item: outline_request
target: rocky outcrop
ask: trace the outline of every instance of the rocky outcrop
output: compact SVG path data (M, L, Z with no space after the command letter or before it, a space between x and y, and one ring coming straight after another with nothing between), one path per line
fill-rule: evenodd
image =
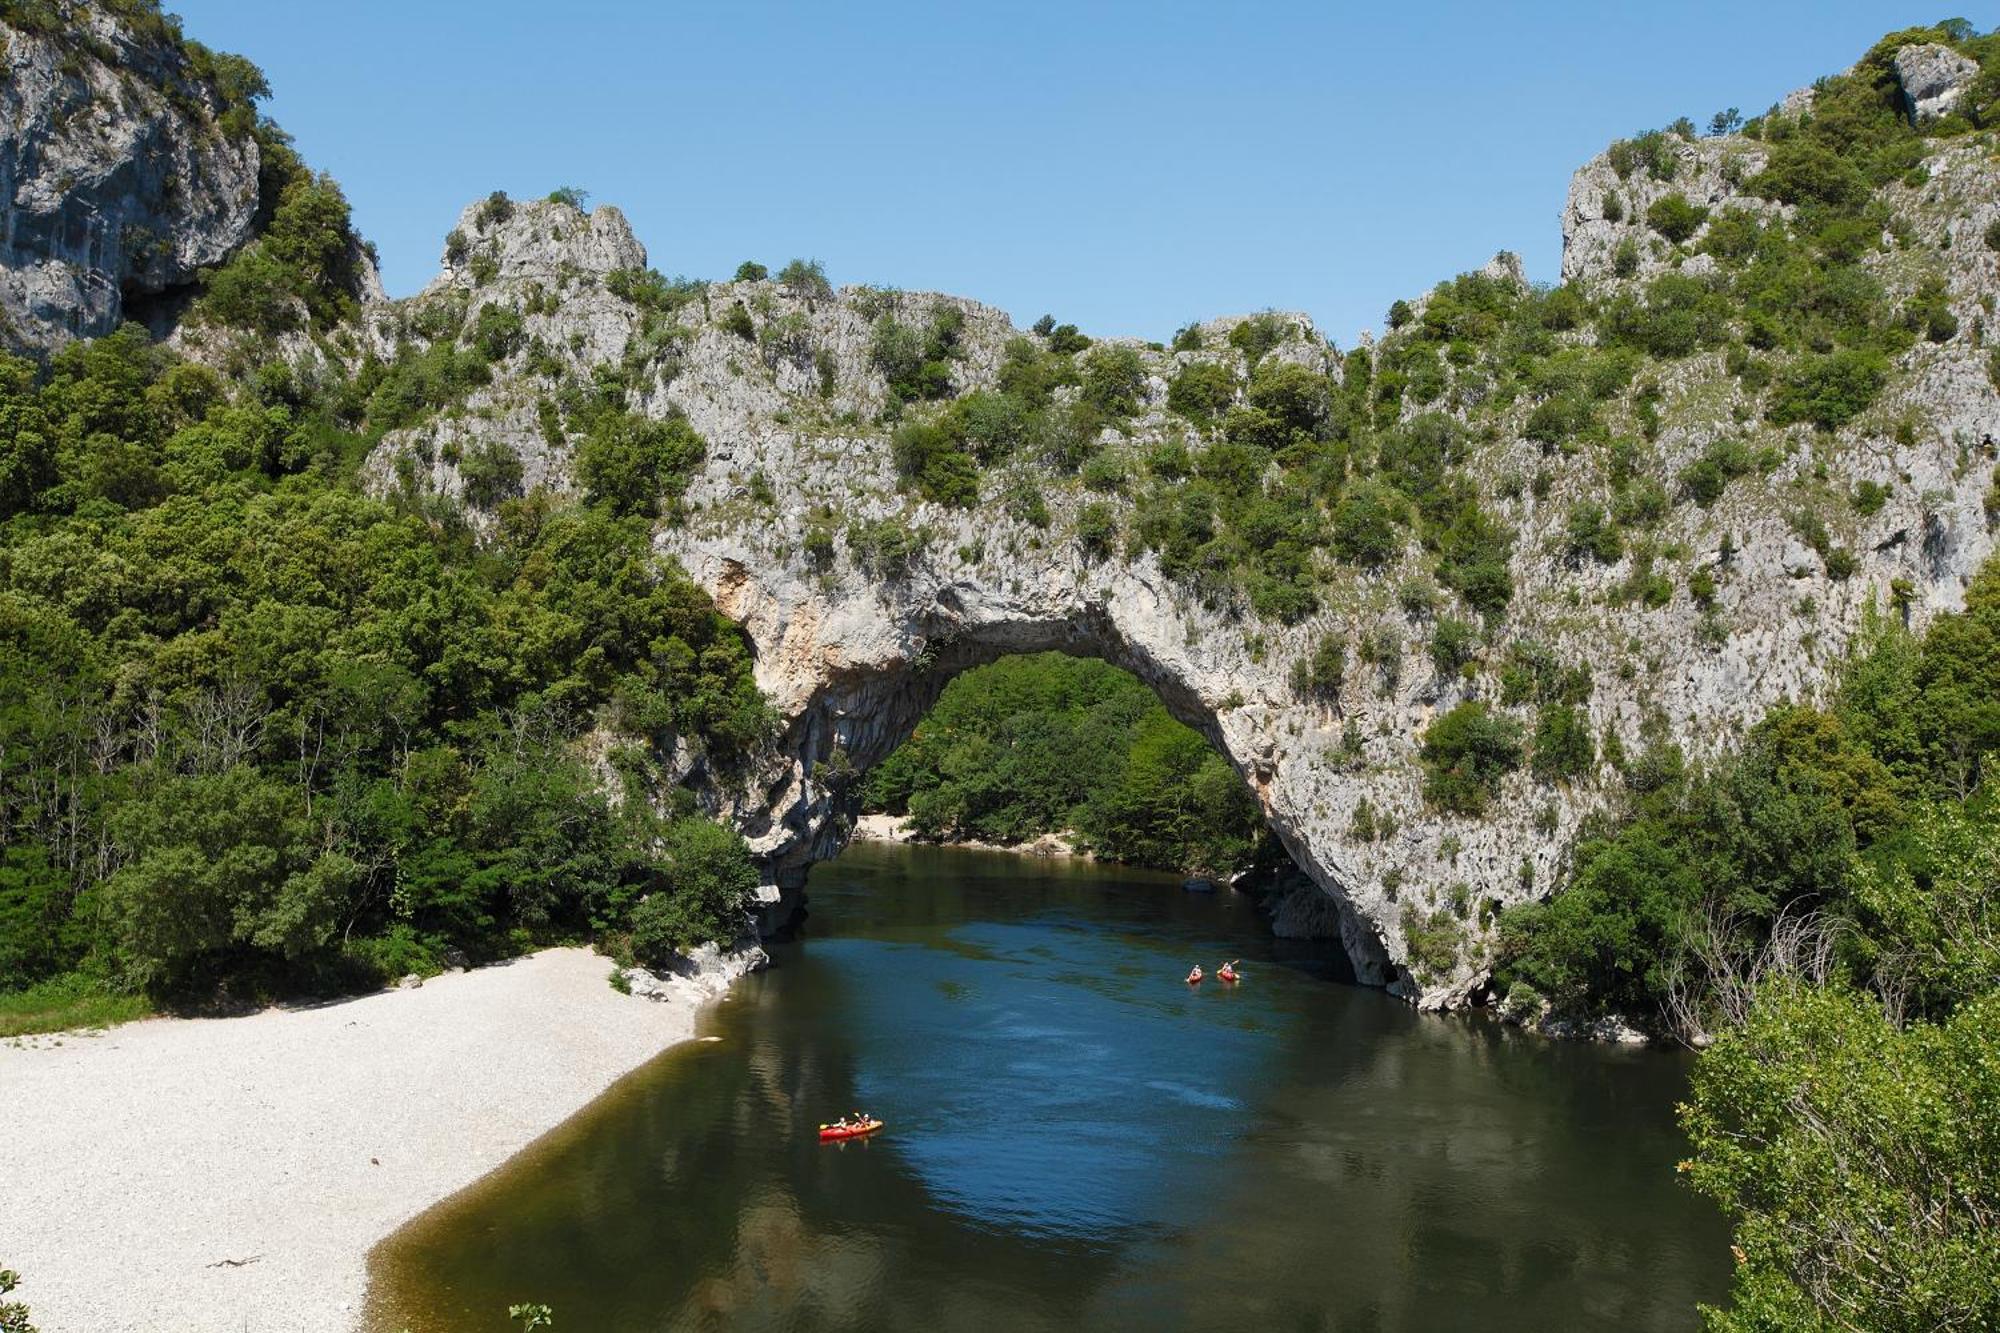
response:
M659 1002L682 1002L696 1006L721 997L734 982L769 965L769 957L755 941L745 940L726 950L714 944L699 945L692 953L679 957L675 966L658 972L641 967L625 968L615 975L630 994Z
M1565 786L1514 773L1488 819L1441 817L1424 805L1417 753L1429 721L1461 700L1498 695L1491 673L1437 677L1424 650L1428 614L1401 609L1391 590L1428 572L1420 549L1376 576L1327 565L1320 612L1291 628L1252 617L1239 601L1168 578L1150 553L1092 554L1075 536L1083 504L1126 502L1022 461L985 478L985 503L967 511L916 501L897 482L881 417L891 393L868 355L872 330L885 314L921 326L947 309L963 320L953 387L991 387L1013 326L1003 313L960 298L853 288L822 294L754 281L638 296L630 280L646 259L615 210L522 203L501 217L469 209L448 271L421 297L370 316L375 346L439 336L469 342L487 305L519 315L519 341L460 407L386 439L369 465L374 484L461 494L470 450L498 444L519 455L525 484L569 488L572 445L549 413L564 384L600 384L613 370L633 411L684 414L706 440L707 459L658 541L748 633L760 683L782 719L779 743L749 778L706 772L701 757L675 742L666 769L744 831L769 869L765 922L782 921L810 863L836 853L852 829L858 776L906 738L954 673L1008 653L1053 650L1104 657L1147 680L1177 717L1203 731L1244 775L1279 839L1322 896L1277 905L1288 930L1342 937L1359 978L1438 1007L1464 1002L1482 983L1496 911L1560 883L1579 823L1615 798L1611 768ZM1763 425L1717 353L1662 364L1652 384L1659 474L1673 478L1721 439L1749 439L1772 456L1769 473L1739 479L1714 506L1676 505L1653 536L1672 595L1652 607L1630 602L1631 556L1604 566L1565 558L1562 533L1569 504L1600 491L1587 463L1551 459L1521 432L1524 403L1483 432L1469 465L1515 533L1515 598L1495 643L1528 641L1591 671L1590 730L1636 755L1650 735L1669 734L1694 758L1727 749L1775 701L1824 697L1845 645L1897 586L1913 623L1960 604L1965 580L1995 545L1981 500L1992 465L1979 444L1997 416L1982 352L1965 336L1909 352L1884 403L1833 438ZM2000 214L1993 178L1959 147L1934 158L1929 183L1895 198L1937 260L1968 329L2000 277L1982 247L1943 248L1941 233ZM1147 370L1142 411L1100 446L1135 472L1149 449L1188 428L1163 405L1177 369L1206 359L1246 378L1249 363L1226 339L1234 319L1205 325L1197 352L1134 347ZM1879 511L1826 510L1831 538L1855 558L1839 578L1787 522L1825 468L1889 488ZM1301 700L1290 667L1326 634L1350 644L1350 674L1337 698ZM1339 360L1302 317L1285 317L1286 341L1268 354L1338 376ZM1689 145L1681 187L1720 175L1727 143ZM1900 255L1883 257L1884 280L1905 290L1923 271ZM1004 501L1017 483L1046 494L1046 521ZM1716 581L1713 611L1677 590L1700 570ZM1362 641L1390 644L1390 656L1362 665ZM1545 488L1506 484L1543 471Z
M1693 140L1664 132L1637 149L1617 146L1594 158L1572 176L1562 215L1562 279L1567 282L1583 278L1644 280L1677 264L1677 248L1649 222L1649 214L1663 199L1677 195L1712 215L1733 206L1761 215L1782 212L1782 207L1747 193L1742 185L1765 167L1768 153L1760 143L1736 136ZM1687 245L1699 245L1699 228L1688 238Z
M1946 46L1934 43L1906 45L1896 52L1893 64L1902 92L1905 106L1913 121L1920 123L1937 119L1955 110L1979 70L1977 63Z
M205 266L216 265L252 238L259 202L260 151L242 116L231 119L216 87L193 76L185 53L169 31L141 34L97 7L79 3L67 8L63 26L49 34L0 25L7 76L0 83L0 260L0 345L44 354L73 338L104 334L126 319L154 320Z

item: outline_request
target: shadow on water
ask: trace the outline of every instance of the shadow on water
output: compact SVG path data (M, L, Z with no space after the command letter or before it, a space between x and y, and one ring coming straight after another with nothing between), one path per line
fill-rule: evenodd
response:
M508 1302L550 1303L562 1329L1320 1328L1399 1329L1694 1328L1694 1302L1719 1298L1727 1284L1726 1229L1706 1206L1674 1187L1672 1105L1686 1078L1678 1056L1553 1045L1493 1025L1422 1018L1379 993L1334 983L1338 968L1320 947L1271 940L1247 899L1182 893L1173 878L1098 866L945 850L861 846L814 873L809 927L711 1013L705 1032L722 1040L668 1051L492 1176L415 1220L371 1256L370 1328L435 1333L502 1329ZM872 1142L821 1146L816 1123L862 1105L890 1122ZM1181 984L1187 964L1241 956L1248 980L1235 990Z

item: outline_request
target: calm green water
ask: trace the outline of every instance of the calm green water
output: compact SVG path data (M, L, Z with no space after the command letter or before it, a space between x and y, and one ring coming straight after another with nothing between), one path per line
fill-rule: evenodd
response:
M1687 1074L1679 1057L1550 1044L1487 1023L1424 1018L1379 993L1339 984L1327 959L1269 938L1250 903L1229 894L1188 895L1167 877L979 853L863 845L814 872L808 928L717 1008L707 1030L722 1040L669 1052L491 1178L417 1220L373 1256L372 1326L432 1333L503 1329L508 1301L552 1304L559 1333L713 1328L918 1330L1059 1329L1693 1329L1695 1301L1720 1299L1727 1281L1726 1233L1718 1215L1674 1184L1672 1108ZM872 1142L820 1146L816 1123L861 1106L890 1122ZM1188 964L1243 957L1248 980L1236 990L1182 984Z

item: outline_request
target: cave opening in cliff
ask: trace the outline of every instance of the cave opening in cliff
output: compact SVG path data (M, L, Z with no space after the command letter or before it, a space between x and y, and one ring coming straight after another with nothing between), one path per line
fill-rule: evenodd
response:
M898 690L898 701L932 700L874 739L884 757L864 769L838 744L819 766L820 778L842 798L836 828L855 841L957 846L1057 858L1084 858L1172 874L1189 893L1242 893L1255 899L1274 933L1286 938L1336 940L1344 936L1339 905L1294 861L1272 828L1256 790L1205 734L1134 673L1101 658L1049 650L1000 656L952 673L942 684ZM1340 981L1359 979L1345 949L1329 948Z

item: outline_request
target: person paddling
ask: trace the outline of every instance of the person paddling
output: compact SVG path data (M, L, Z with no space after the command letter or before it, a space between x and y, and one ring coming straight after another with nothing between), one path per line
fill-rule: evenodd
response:
M1238 960L1230 960L1221 966L1218 972L1219 979L1226 982L1235 982L1240 978L1237 969Z
M1199 964L1195 964L1186 979L1188 985L1199 985L1203 979L1203 973Z

